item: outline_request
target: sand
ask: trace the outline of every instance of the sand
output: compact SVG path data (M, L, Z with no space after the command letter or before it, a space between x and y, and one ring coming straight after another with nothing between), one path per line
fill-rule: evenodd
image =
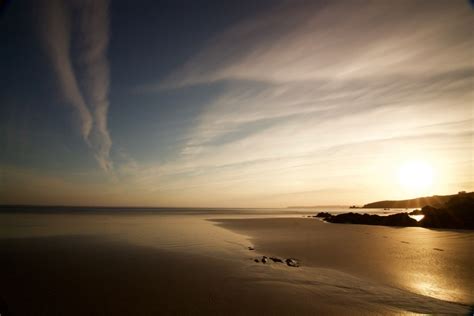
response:
M185 314L244 315L385 314L389 315L413 312L430 313L467 313L473 295L467 286L472 280L472 271L465 261L471 258L458 247L472 242L472 233L424 230L407 232L381 227L325 224L314 219L298 218L263 218L247 215L201 215L99 214L94 215L62 214L0 214L0 296L5 314L5 305L11 315L181 315ZM302 266L297 268L275 263L269 264L255 263L253 259L264 254L301 259ZM419 266L428 264L432 267L417 277L414 273ZM416 241L424 235L432 242L421 247ZM402 262L415 267L404 271ZM425 288L415 286L424 279ZM250 245L256 247L254 251L247 250ZM447 260L456 255L457 261ZM421 256L415 255L424 249Z
M347 296L358 297L367 304L380 303L385 306L391 306L414 312L425 313L465 313L474 302L474 293L472 285L474 281L473 255L474 231L437 230L414 227L400 228L377 226L324 223L320 220L307 218L268 218L266 219L225 219L216 221L219 225L240 233L250 236L250 241L255 247L259 254L286 258L291 257L299 259L303 267L295 274L300 275L302 284L310 282L319 285L324 282L333 287L345 286Z
M188 314L241 315L269 313L282 315L342 312L346 310L327 302L308 300L308 293L295 288L272 284L271 280L257 281L248 275L243 274L241 268L231 261L212 259L201 256L162 251L152 248L142 247L101 240L89 237L43 237L1 241L0 246L2 257L0 294L12 315L153 315Z

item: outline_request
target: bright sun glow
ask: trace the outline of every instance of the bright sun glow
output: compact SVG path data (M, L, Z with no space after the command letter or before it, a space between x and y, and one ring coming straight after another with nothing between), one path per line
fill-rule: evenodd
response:
M404 164L400 167L399 172L399 178L400 184L404 189L413 193L422 193L428 190L432 186L433 180L433 171L432 167L428 164L420 161L412 161Z

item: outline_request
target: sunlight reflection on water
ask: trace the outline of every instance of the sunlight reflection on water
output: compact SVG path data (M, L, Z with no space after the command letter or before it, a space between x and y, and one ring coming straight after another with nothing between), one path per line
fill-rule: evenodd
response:
M409 217L415 219L417 221L419 221L423 219L424 217L425 216L421 214L419 215L409 215Z
M425 277L423 281L418 281L413 282L412 286L415 291L420 294L435 298L446 301L456 301L462 293L460 293L457 289L442 287L439 285L442 284L441 280L430 280ZM418 278L413 278L416 279Z

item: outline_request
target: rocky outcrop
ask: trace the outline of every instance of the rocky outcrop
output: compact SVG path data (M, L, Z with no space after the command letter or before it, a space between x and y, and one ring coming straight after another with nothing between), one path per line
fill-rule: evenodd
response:
M333 223L344 223L359 224L374 225L397 226L418 226L418 222L415 220L409 217L407 213L401 213L385 216L374 215L353 213L348 213L327 217L326 216L325 221Z
M320 218L325 218L333 216L330 213L326 212L321 212L319 213L313 217Z
M421 211L424 216L422 220L419 223L421 227L437 228L466 229L474 229L474 196L466 194L464 195L459 195L454 197L450 200L441 208L436 208L429 206L424 207Z

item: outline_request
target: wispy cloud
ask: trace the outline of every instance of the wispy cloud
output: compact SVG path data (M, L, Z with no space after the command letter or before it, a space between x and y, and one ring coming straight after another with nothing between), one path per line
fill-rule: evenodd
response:
M109 171L113 168L110 157L112 142L107 125L107 116L109 104L108 95L110 82L108 61L106 56L109 37L109 22L108 1L104 0L63 1L59 0L49 0L42 3L42 36L48 54L55 70L64 95L68 102L78 112L81 134L86 142L94 151L95 157L102 169ZM70 48L74 42L74 53Z
M351 1L330 1L321 3L308 1L289 1L269 11L266 15L251 18L240 23L213 38L201 51L156 87L172 87L230 79L287 82L325 78L343 79L396 74L418 74L448 71L472 66L471 52L474 47L474 41L470 30L474 19L470 5L464 0L442 1L414 1L410 0L373 2L361 0Z
M196 120L196 125L189 135L189 140L183 150L184 155L202 156L207 153L215 157L225 148L238 148L239 153L230 154L227 159L246 159L243 143L249 150L248 155L255 156L263 154L263 149L268 154L280 156L282 148L287 153L343 142L399 136L421 126L465 119L470 114L467 105L474 95L471 88L474 81L474 69L460 72L453 72L432 76L390 76L374 79L330 80L306 81L302 82L258 85L254 83L248 85L238 82L232 85L209 105ZM445 113L448 106L450 113Z
M265 158L279 154L282 150L287 153L312 150L325 144L400 136L409 130L424 125L460 120L471 114L466 106L473 95L471 89L474 78L471 53L474 43L470 29L474 19L469 5L463 1L380 1L375 5L369 1L298 2L290 1L269 10L265 15L251 18L241 22L211 39L203 49L154 88L178 88L183 86L224 80L228 83L222 94L207 106L196 120L196 125L189 135L189 140L182 151L183 155L193 157L193 161L214 162L219 159L232 161Z
M71 45L71 12L63 2L59 0L53 0L49 1L44 1L42 8L42 18L41 29L46 50L50 58L58 77L58 81L69 104L75 108L79 115L82 136L87 142L93 125L93 119L80 90L70 55Z
M404 160L421 155L443 170L451 170L444 177L445 182L437 188L441 192L468 173L465 164L471 151L473 130L472 104L474 76L471 53L474 42L470 29L474 20L471 9L466 1L378 1L360 1L288 1L264 14L241 22L211 39L203 49L158 84L141 87L141 92L203 84L224 83L221 93L199 113L178 158L167 164L148 169L139 177L158 192L187 192L196 195L220 191L221 195L241 197L299 192L330 187L347 190L359 186L367 192L397 192L391 172Z

